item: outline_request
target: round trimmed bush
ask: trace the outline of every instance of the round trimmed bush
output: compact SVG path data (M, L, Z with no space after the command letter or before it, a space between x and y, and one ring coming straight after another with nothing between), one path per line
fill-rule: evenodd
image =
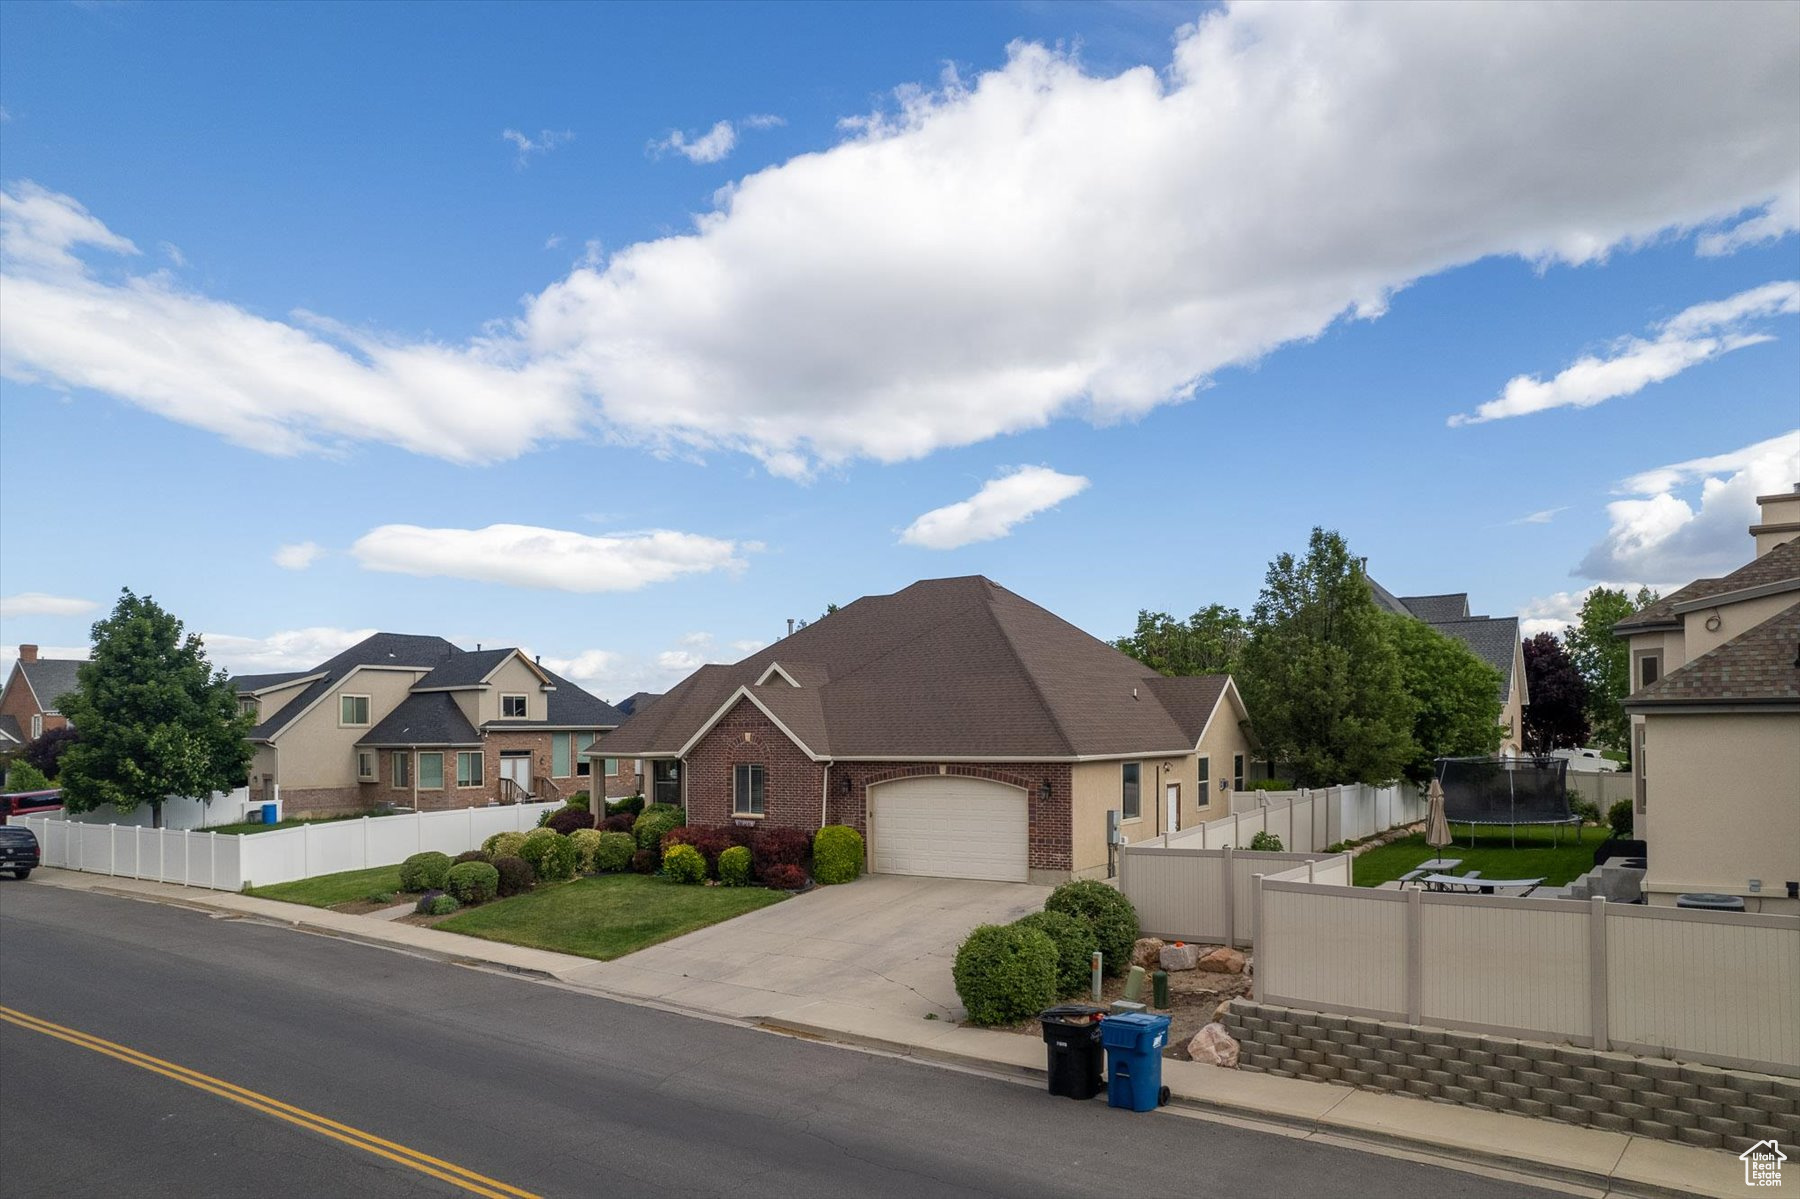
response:
M1622 799L1609 806L1606 817L1614 839L1631 839L1634 823L1632 800Z
M401 888L406 891L413 892L441 889L448 871L452 864L450 857L440 852L426 851L409 856L401 864L399 874Z
M452 866L468 862L491 862L491 855L486 851L479 849L473 849L457 855L452 861Z
M483 841L481 848L489 854L491 860L503 857L518 857L526 834L514 831L507 831L492 835Z
M455 912L460 906L459 901L449 894L441 892L437 892L429 907L427 914L437 916L445 915Z
M860 834L852 827L840 825L831 825L820 828L813 840L813 879L822 885L840 884L854 881L861 873L864 857L864 842Z
M603 873L613 873L622 872L630 868L633 855L636 851L636 842L629 832L599 832L599 839L594 857L594 870Z
M732 887L746 886L750 882L752 859L750 850L744 846L733 846L722 851L719 857L717 867L718 878L722 885Z
M533 868L538 879L543 882L560 882L574 877L578 859L578 851L569 838L547 829L538 830L526 838L521 855Z
M445 889L462 904L471 905L482 903L495 898L498 892L500 878L498 870L491 864L484 862L465 862L451 867L446 878Z
M1058 951L1050 936L1039 929L1018 925L978 925L961 945L954 960L953 975L957 993L968 1013L969 1022L978 1025L1010 1024L1035 1015L1057 999Z
M1131 967L1130 956L1139 931L1138 917L1130 901L1118 890L1097 880L1081 880L1064 884L1056 888L1046 902L1044 910L1066 914L1086 922L1094 933L1098 949L1103 953L1105 974L1121 976Z
M628 815L634 818L642 813L646 804L641 794L606 803L606 810L609 815Z
M567 806L591 811L590 798L589 793L584 791L577 791L570 795L565 802Z
M633 852L630 869L635 873L643 875L652 875L656 873L659 863L659 858L656 852L648 849L638 849Z
M636 816L629 813L617 813L606 817L599 825L600 830L606 832L621 832L627 834L632 834Z
M591 829L595 826L592 814L585 808L567 806L554 812L544 826L565 835L581 829Z
M596 867L596 855L603 833L592 827L578 829L568 835L577 852L577 872L584 874L594 873Z
M802 868L812 840L803 832L795 828L758 828L750 840L754 869L759 878L765 876L769 869L783 864Z
M759 872L759 876L765 887L778 890L797 891L804 889L807 882L805 873L801 867L788 864L776 864L763 869Z
M663 836L684 823L679 810L672 811L665 805L654 805L654 810L648 809L634 820L633 831L640 849L660 850Z
M1036 929L1048 936L1057 949L1057 993L1059 997L1073 996L1086 989L1091 979L1091 956L1098 946L1094 931L1084 921L1060 912L1041 911L1026 916L1015 922L1015 926Z
M537 880L534 868L522 858L514 856L496 857L492 863L497 873L497 895L503 898L528 892L534 888Z
M663 851L662 862L663 873L679 883L702 883L706 881L706 856L691 845L672 845Z

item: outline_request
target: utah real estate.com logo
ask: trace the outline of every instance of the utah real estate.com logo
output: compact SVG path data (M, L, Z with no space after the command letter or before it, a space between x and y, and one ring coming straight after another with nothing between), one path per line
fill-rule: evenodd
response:
M1787 1158L1775 1140L1769 1139L1757 1143L1739 1155L1744 1165L1746 1187L1778 1187L1782 1185L1782 1164Z

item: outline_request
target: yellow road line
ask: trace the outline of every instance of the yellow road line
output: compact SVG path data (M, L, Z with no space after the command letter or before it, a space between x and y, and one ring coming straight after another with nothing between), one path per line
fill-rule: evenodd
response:
M210 1093L442 1180L486 1199L540 1199L532 1193L276 1099L119 1044L0 1005L0 1020L110 1057Z

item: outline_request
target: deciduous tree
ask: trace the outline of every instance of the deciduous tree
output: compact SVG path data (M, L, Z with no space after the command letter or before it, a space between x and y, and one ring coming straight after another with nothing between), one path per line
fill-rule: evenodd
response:
M1498 749L1504 732L1500 724L1502 675L1459 641L1440 633L1418 618L1385 613L1399 658L1401 677L1412 707L1412 751L1402 770L1406 778L1421 784L1431 780L1436 758L1490 755Z
M1529 753L1543 755L1557 749L1582 747L1588 743L1590 727L1587 711L1589 699L1588 685L1561 642L1550 633L1540 633L1524 642L1524 656L1529 702L1524 712L1523 747Z
M1140 610L1134 634L1114 641L1115 647L1162 674L1173 677L1232 672L1249 634L1248 623L1237 610L1213 603L1182 622L1167 613Z
M58 776L61 756L77 737L79 733L71 726L66 725L46 731L28 743L21 752L22 758L42 773L46 779L54 782Z
M1594 739L1604 746L1630 755L1629 720L1622 705L1630 690L1629 646L1625 639L1615 636L1612 629L1620 621L1660 598L1649 588L1640 588L1634 598L1623 590L1596 586L1585 597L1575 624L1565 633L1566 650L1589 688L1587 711Z

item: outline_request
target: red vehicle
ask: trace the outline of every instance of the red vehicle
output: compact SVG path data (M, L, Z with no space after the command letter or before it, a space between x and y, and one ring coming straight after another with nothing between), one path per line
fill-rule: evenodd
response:
M11 817L33 815L60 810L62 806L60 789L0 794L0 825L6 824Z

